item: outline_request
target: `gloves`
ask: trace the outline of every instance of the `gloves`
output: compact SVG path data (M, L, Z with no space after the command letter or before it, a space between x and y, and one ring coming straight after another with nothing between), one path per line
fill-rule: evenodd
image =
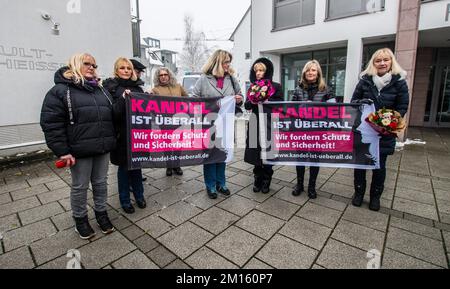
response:
M358 99L351 102L357 104L361 104L372 105L374 103L373 100L365 98L363 99Z

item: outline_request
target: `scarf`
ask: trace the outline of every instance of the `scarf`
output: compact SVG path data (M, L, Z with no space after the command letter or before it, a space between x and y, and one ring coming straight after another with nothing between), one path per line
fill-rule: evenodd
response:
M216 78L217 80L217 88L222 89L223 89L224 85L224 80L225 78L223 77L219 77L221 78Z
M380 91L391 82L392 78L392 74L391 73L387 73L381 77L377 75L375 75L371 78L373 78L373 81L379 91Z

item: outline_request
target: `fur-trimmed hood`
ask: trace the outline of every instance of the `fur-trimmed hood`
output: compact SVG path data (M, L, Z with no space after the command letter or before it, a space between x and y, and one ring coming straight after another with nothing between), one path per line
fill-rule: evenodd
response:
M266 66L267 70L264 78L272 81L273 76L274 72L274 67L272 62L268 59L263 57L258 59L252 64L250 72L250 80L252 83L256 81L256 73L253 68L255 64L260 62L264 64Z

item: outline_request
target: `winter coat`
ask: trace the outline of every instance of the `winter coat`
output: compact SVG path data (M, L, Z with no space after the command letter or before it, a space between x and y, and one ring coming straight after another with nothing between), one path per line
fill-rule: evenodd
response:
M113 124L112 99L108 92L99 86L92 86L87 83L83 84L75 84L72 79L68 79L63 76L64 72L68 70L68 67L63 67L56 72L54 79L55 85L46 95L41 110L40 123L48 146L54 153L58 157L70 154L76 158L84 158L104 154L110 152L116 145L115 133Z
M409 91L406 80L400 75L393 75L390 83L379 92L378 89L374 83L371 76L364 75L357 85L351 100L353 102L363 99L371 99L374 103L376 110L384 108L388 109L392 109L398 112L403 116L406 114L409 106ZM386 136L382 136L380 140L380 154L390 155L394 153L395 149L396 141L395 137Z
M126 102L124 97L122 96L125 90L129 90L136 93L143 93L143 89L140 87L145 83L139 79L137 81L125 80L118 78L111 78L103 81L103 86L112 96L113 100L114 124L116 131L117 145L116 149L112 151L110 156L112 164L119 166L126 166L128 162L127 153L128 152L127 145L127 139L128 139L126 127L127 127L126 112Z
M322 102L326 102L334 98L333 94L332 89L328 87L323 91L319 91L318 85L317 84L311 85L306 88L301 83L296 89L294 93L292 101L303 101Z
M152 93L156 95L163 96L175 96L179 97L184 96L188 96L187 92L185 90L180 84L176 84L175 86L157 86L152 89Z
M197 82L194 87L193 92L194 97L208 98L211 97L220 97L227 96L242 95L241 89L239 83L235 78L228 75L225 76L223 89L217 88L217 79L212 75L202 74L200 78ZM233 80L234 86L232 83Z
M245 109L253 111L251 117L247 127L246 146L244 158L244 161L248 163L257 166L262 166L261 153L261 148L259 138L259 112L258 105L254 104L247 99L245 103ZM256 80L256 74L253 68L256 63L261 62L265 64L266 68L265 79L272 81L273 77L274 70L272 62L266 58L257 59L251 67L250 76L250 80L253 84ZM268 101L284 101L284 98L281 85L275 82L271 82L273 86L276 91L274 95L269 98ZM254 130L255 125L252 121L256 121L256 130L257 142L256 140L257 148L250 148L250 129ZM251 133L252 137L254 137L255 133Z

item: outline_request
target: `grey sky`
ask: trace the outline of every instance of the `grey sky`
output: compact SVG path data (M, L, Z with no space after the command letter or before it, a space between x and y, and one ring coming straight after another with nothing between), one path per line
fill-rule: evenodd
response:
M214 0L140 0L140 16L142 20L141 27L141 36L161 39L161 44L162 48L180 51L182 47L182 41L169 41L171 39L184 37L184 28L183 19L185 14L191 15L194 19L194 25L196 30L201 30L206 33L207 38L214 39L228 39L247 10L250 5L251 0L225 0L227 1ZM233 45L229 42L209 42L207 46L212 46L216 45L229 50ZM132 5L136 0L131 0Z

